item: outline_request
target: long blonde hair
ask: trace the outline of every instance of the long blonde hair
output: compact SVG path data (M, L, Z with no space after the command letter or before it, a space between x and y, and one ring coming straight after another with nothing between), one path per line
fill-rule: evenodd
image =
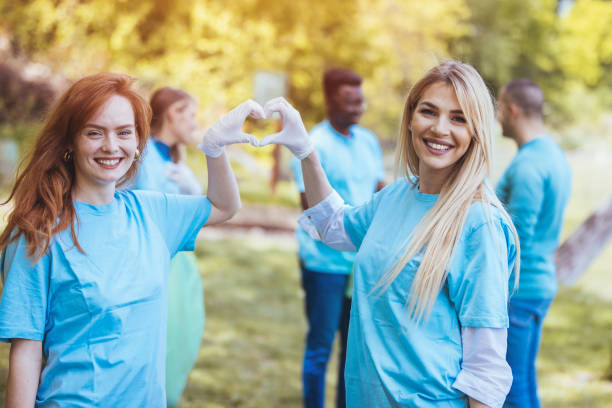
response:
M424 249L424 254L411 287L409 313L417 322L428 316L443 285L470 208L473 202L481 202L489 220L488 206L492 205L499 210L511 226L517 249L517 259L515 265L515 285L518 280L520 251L518 237L510 218L486 181L489 174L492 154L492 139L495 117L493 100L482 78L472 66L458 61L446 61L432 68L412 87L406 100L396 154L396 173L406 177L416 184L419 177L419 160L412 142L410 123L418 102L427 88L432 84L442 82L452 86L466 118L472 137L470 144L464 155L456 162L450 176L443 185L438 199L407 238L403 246L403 252L399 259L382 277L372 291L383 291L387 289L409 261Z

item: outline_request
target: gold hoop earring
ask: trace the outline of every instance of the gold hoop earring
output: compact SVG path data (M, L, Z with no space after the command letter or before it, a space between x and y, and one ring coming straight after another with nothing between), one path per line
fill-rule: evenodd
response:
M68 162L72 160L72 152L70 150L66 150L63 156L63 158L64 162Z
M136 149L134 156L134 160L139 160L140 156L140 153L138 149Z

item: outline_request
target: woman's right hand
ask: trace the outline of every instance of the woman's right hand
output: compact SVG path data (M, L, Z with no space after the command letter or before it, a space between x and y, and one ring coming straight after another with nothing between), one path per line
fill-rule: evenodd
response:
M267 102L264 107L265 117L270 117L275 111L280 114L283 124L283 128L280 132L267 136L259 142L258 146L264 146L270 144L280 144L286 146L300 161L307 156L315 149L304 126L299 112L282 97L278 97Z
M204 152L207 156L215 158L219 157L224 151L224 146L236 143L250 143L256 147L259 142L255 136L242 132L241 128L246 118L250 116L256 119L262 119L266 117L263 109L259 104L252 100L247 100L223 116L205 132L202 142L198 145L198 149Z

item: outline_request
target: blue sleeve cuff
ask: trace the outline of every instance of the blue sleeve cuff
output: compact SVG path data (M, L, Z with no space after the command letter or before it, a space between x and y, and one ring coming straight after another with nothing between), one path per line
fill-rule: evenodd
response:
M212 204L208 198L204 196L205 200L204 208L205 207L200 215L200 217L195 224L196 228L194 228L191 234L186 238L182 247L177 250L172 256L181 251L192 251L195 249L195 245L196 239L200 231L204 226L208 220L210 216L212 208Z

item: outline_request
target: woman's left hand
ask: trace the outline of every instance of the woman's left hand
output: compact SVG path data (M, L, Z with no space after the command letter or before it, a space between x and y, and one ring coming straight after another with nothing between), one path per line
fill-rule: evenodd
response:
M241 128L245 120L249 116L258 119L265 119L264 109L259 104L252 100L247 100L226 114L218 121L206 130L202 142L198 145L198 149L202 151L208 156L215 158L220 156L224 151L224 146L236 143L250 143L255 146L258 146L258 140L255 136L242 132Z

